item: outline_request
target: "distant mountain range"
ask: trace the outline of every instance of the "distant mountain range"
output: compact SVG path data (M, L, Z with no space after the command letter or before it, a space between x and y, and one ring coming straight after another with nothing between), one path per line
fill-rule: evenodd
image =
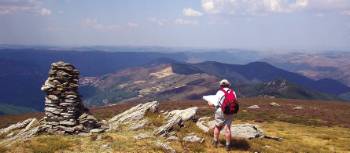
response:
M169 64L163 64L159 65L155 65L143 67L127 69L114 73L109 74L94 78L81 78L81 94L86 96L82 97L88 105L103 105L140 99L145 100L176 100L187 99L194 95L205 93L214 88L218 81L216 77L203 73L185 74L179 74L174 72L172 66Z
M345 52L333 51L335 52L315 53L311 54L305 53L292 53L274 56L271 56L265 59L264 60L278 67L294 72L298 73L313 79L328 79L328 78L332 79L337 80L349 86L350 86L350 52Z
M282 69L277 68L267 63L263 62L255 62L244 65L226 64L215 62L206 62L202 63L191 65L196 67L202 71L207 73L212 74L232 80L238 84L258 83L271 81L279 79L284 79L290 82L297 84L302 87L314 90L321 92L328 93L336 95L348 92L350 89L349 87L335 80L329 79L324 79L315 81L299 74L294 73L286 71Z
M180 61L186 59L182 53L171 53L139 52L112 52L90 51L85 52L79 51L68 51L37 49L29 49L4 49L0 50L0 65L1 69L0 74L0 84L3 86L0 89L0 104L30 108L38 110L42 110L44 105L43 101L44 96L42 91L39 89L47 77L49 68L51 63L57 61L62 60L74 64L80 71L82 76L98 76L109 73L132 67L140 66L159 58L171 58Z
M81 78L82 87L81 90L86 102L91 105L102 105L138 100L170 100L193 99L200 99L203 95L210 94L215 94L218 88L219 79L226 78L232 82L234 88L241 97L249 97L264 96L284 98L305 99L342 100L336 95L350 91L350 88L332 79L333 85L326 81L315 81L300 75L283 70L263 62L256 62L245 65L240 65L226 64L215 62L206 62L195 64L181 63L171 60L166 60L162 59L139 68L127 69L114 73L92 78ZM322 86L329 86L323 90Z
M261 96L272 96L286 98L311 99L350 99L350 91L349 87L335 80L329 79L313 80L299 74L286 71L264 62L253 62L241 65L235 64L226 64L222 62L235 63L245 63L249 61L254 61L266 56L248 51L240 56L239 51L226 54L226 50L220 51L225 54L210 52L203 53L198 52L176 53L173 49L167 53L147 52L149 48L143 49L139 52L108 52L98 51L90 47L87 52L85 48L78 48L79 51L63 50L56 48L26 48L20 47L10 49L6 47L0 50L0 84L4 87L0 89L0 114L4 114L31 111L42 111L44 96L40 88L46 78L51 63L59 60L63 60L73 64L80 70L82 78L81 82L82 86L80 90L85 102L91 106L96 106L138 99L169 99L173 100L188 99L198 99L204 94L213 94L217 89L217 83L221 78L226 78L232 81L240 96L248 97ZM198 62L206 59L212 59L221 62ZM159 51L166 48L150 48L154 50ZM127 51L135 51L135 48L126 48ZM102 48L109 51L115 48ZM185 63L189 61L196 62L192 63Z

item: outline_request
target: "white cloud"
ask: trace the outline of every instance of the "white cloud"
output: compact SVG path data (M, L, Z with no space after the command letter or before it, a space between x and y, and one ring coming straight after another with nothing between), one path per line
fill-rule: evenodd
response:
M133 22L129 22L125 24L117 25L119 24L105 24L98 22L99 21L95 18L87 18L81 21L81 26L87 28L93 29L97 31L104 32L113 32L130 29L131 28L135 28L139 27L139 24Z
M176 18L178 19L175 19L174 23L178 25L197 25L198 23L198 21L194 20L187 20L180 18Z
M201 0L202 9L207 13L214 14L223 13L221 14L242 15L263 15L273 13L289 13L299 11L312 11L319 12L326 11L324 12L331 11L335 11L342 12L350 9L350 0Z
M202 13L191 8L184 8L183 11L183 15L185 16L194 17L198 16L202 16Z
M155 17L151 17L153 18L149 18L149 21L154 23L160 26L164 26L164 25L168 24L169 21L164 19L160 19Z
M118 25L110 25L102 24L97 22L97 19L91 18L87 18L83 20L81 24L82 24L83 27L91 28L99 31L116 31L120 29L122 27Z
M17 13L21 12L37 14L44 16L47 16L52 14L52 11L47 8L42 7L42 2L38 0L1 0L0 3L0 15L14 14Z
M0 14L12 14L18 12L27 11L31 11L37 8L38 7L38 3L37 1L19 0L4 0L0 1Z
M308 0L297 0L293 2L289 0L202 0L202 8L208 13L222 13L231 14L246 15L248 14L253 15L270 13L277 12L281 13L284 12L289 12L300 9L307 6L308 4Z
M50 12L52 11L46 8L42 8L40 11L40 15L44 16L48 16L51 15L52 12Z
M183 19L184 18L168 19L161 19L153 17L148 19L150 20L149 21L153 23L158 25L159 26L176 25L195 25L199 24L199 22L195 20Z
M202 9L203 7L204 11L209 12L215 12L215 5L213 4L217 3L213 1L215 0L202 0Z

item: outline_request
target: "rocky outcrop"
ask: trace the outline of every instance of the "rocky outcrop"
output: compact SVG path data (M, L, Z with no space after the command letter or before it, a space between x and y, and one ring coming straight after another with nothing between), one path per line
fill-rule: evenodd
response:
M165 124L158 128L154 130L154 135L161 136L168 136L171 131L175 126L179 126L181 127L183 122L181 118L181 116L177 116L177 115L169 119L166 123L167 124Z
M2 135L18 129L23 129L23 128L27 129L28 124L29 125L28 129L33 123L31 122L38 121L34 118L31 118L24 121L20 122L19 122L15 124L11 125L8 127L1 129L0 130L0 135Z
M167 136L172 130L175 126L178 126L182 127L184 122L188 120L196 120L196 115L198 108L199 107L193 107L183 110L176 110L169 112L166 116L167 122L163 125L155 130L154 133L156 135Z
M296 106L292 108L295 110L302 110L304 108L301 106Z
M287 88L289 84L287 80L275 80L265 83L266 88L278 90L281 90Z
M178 141L180 139L176 136L170 136L165 140L170 141Z
M140 129L144 128L149 121L147 119L143 119L135 123L131 123L128 129L129 130L135 131Z
M47 94L45 98L45 110L44 125L45 131L50 133L67 134L77 134L83 132L87 133L94 129L102 127L96 118L89 114L89 110L83 105L82 101L78 92L79 83L79 71L71 64L60 61L55 63L52 63L49 72L49 76L45 83L42 87L41 90Z
M231 127L231 133L232 137L236 137L248 139L257 138L265 137L263 132L259 127L259 126L251 124L233 124ZM203 118L199 119L196 125L205 132L209 132L209 130L214 128L215 124L215 121L209 121L209 120L208 116L207 118ZM221 134L224 134L224 132L221 132Z
M0 141L0 145L8 145L12 144L15 140L25 140L33 136L38 134L42 130L40 126L39 127L39 122L38 120L34 118L32 118L25 120L26 121L19 122L10 126L6 128L0 129L0 135L3 135L4 137L5 138Z
M148 122L145 118L145 116L147 112L151 112L153 113L158 111L159 103L160 102L154 101L153 102L143 103L145 104L140 104L127 110L122 113L115 116L108 121L109 125L109 127L111 130L115 130L124 125L124 126L128 126L128 129L131 130L136 130L141 128Z
M208 123L210 119L210 117L204 117L200 118L196 123L196 125L199 129L203 130L206 134L207 133L211 130L210 129L214 128L215 125L208 125Z
M279 104L275 102L271 102L270 105L271 106L276 107L280 107L280 104Z
M258 125L252 124L234 124L232 125L231 126L231 133L232 137L242 138L246 139L261 138L271 139L275 140L280 141L283 139L279 137L269 136L265 135L263 131ZM196 124L198 128L199 128L205 132L207 133L208 132L215 127L215 121L209 119L211 118L207 117L202 117L204 118L200 118ZM224 132L223 131L219 134L224 135Z
M183 138L183 141L186 142L199 143L203 143L204 142L204 138L202 138L198 136L193 133L192 133L188 135Z
M166 143L160 142L161 141L156 141L155 144L155 146L160 148L164 151L162 152L169 153L176 153L176 150L174 149Z
M248 109L257 109L261 108L257 105L251 105L253 106L249 106Z
M192 108L188 108L183 110L174 110L170 112L169 111L166 115L166 118L169 119L175 116L180 116L183 121L192 120L196 120L196 115L198 108L199 107L190 107Z
M141 133L139 134L134 136L135 141L136 140L140 140L150 138L153 136L149 133Z
M231 126L231 133L233 137L236 137L249 139L256 138L260 138L264 137L264 133L263 132L258 125L250 124L235 124Z

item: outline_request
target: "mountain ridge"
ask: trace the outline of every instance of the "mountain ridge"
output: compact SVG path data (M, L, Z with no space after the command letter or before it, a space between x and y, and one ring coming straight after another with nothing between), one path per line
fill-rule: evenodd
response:
M293 73L273 66L265 62L253 62L245 65L227 64L216 62L203 62L205 63L194 64L203 71L206 71L210 73L210 70L207 70L211 67L215 67L217 69L225 69L220 71L223 77L231 77L235 78L234 75L238 73L242 76L250 81L260 81L264 82L279 79L286 79L291 82L298 84L304 87L320 91L320 92L324 92L338 95L346 92L350 90L350 87L347 86L335 80L329 79L323 80L319 80L315 81L309 78L303 76L299 74ZM231 74L227 72L235 72L237 73ZM321 84L326 83L328 84Z
M254 62L244 65L232 64L228 64L212 61L200 63L186 63L186 56L182 53L165 53L131 52L115 52L89 51L88 52L80 51L73 52L65 51L44 50L40 49L4 49L0 50L0 65L3 69L0 73L0 83L7 87L1 89L0 103L11 104L16 106L31 107L40 111L44 107L39 103L43 100L43 94L39 89L47 75L48 68L51 63L56 60L64 60L76 65L83 77L105 76L109 74L131 68L139 67L150 68L164 63L172 65L172 71L177 74L188 75L202 74L206 73L211 77L215 76L217 81L222 78L227 78L231 80L234 85L249 92L256 85L275 80L281 79L280 74L288 76L296 76L296 79L286 79L290 82L303 86L297 88L308 88L303 90L315 90L340 95L344 99L348 99L349 88L334 80L330 79L322 79L317 81L277 68L267 63L259 62ZM121 93L115 97L127 95L116 101L122 100L130 96L135 96L135 92L126 92L121 90L117 90L110 93L98 93L102 98L113 93ZM174 91L175 93L181 90L188 91L197 84L203 83L200 78L191 82L186 82L192 87L180 87ZM82 90L83 96L88 97L97 92L94 88L85 86ZM215 90L210 88L200 87L201 91L204 89L208 91L201 94L207 94ZM197 99L201 96L197 93L184 98L193 98ZM170 90L161 95L169 94ZM211 86L215 86L218 84L212 83Z
M96 80L93 84L94 88L98 88L101 89L101 93L108 94L104 95L108 100L109 103L128 101L137 99L148 100L165 99L169 100L190 99L201 99L202 96L208 94L214 94L218 87L218 83L220 79L225 78L229 79L238 92L239 96L247 97L256 96L263 96L267 95L282 98L309 99L340 100L341 99L336 96L318 91L314 89L305 88L302 85L291 82L286 78L270 78L263 80L254 80L254 78L249 78L245 77L246 74L240 73L248 67L257 66L259 69L268 68L272 71L280 69L263 62L258 62L245 65L233 65L216 62L206 62L197 64L193 64L177 62L172 62L174 63L140 67L138 68L127 69L118 72L105 75ZM270 88L267 84L279 80L283 80L286 85L284 90ZM103 96L97 96L101 98L92 100L87 97L87 101L95 101L95 104L100 103L96 101L103 101ZM123 91L124 97L116 96L118 91ZM131 93L125 93L125 91L129 91ZM234 71L238 68L240 71ZM264 77L265 74L259 74ZM234 77L230 77L234 74ZM286 73L286 71L281 71ZM293 74L299 76L298 74ZM130 95L126 97L125 95ZM81 87L85 88L86 86Z
M40 102L44 101L43 93L39 89L44 82L46 77L51 63L62 60L72 63L78 68L82 76L99 76L108 73L110 73L127 68L141 66L153 60L163 57L173 58L180 61L186 58L180 53L132 52L114 52L92 51L85 51L54 50L19 48L21 49L0 49L0 67L3 69L0 72L0 83L7 88L0 88L0 104L6 104L33 108L40 111L43 110L44 105Z

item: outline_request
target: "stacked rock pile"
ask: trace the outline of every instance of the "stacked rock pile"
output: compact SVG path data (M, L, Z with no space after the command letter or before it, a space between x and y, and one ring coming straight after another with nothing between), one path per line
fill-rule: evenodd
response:
M90 130L95 129L94 131L98 131L101 126L93 116L89 114L89 110L83 105L82 101L78 92L79 82L79 71L71 64L60 61L55 63L52 63L49 72L49 76L45 83L42 87L41 90L47 94L45 98L45 107L44 128L46 128L46 131L50 133L69 134L78 134L84 132L90 132Z

